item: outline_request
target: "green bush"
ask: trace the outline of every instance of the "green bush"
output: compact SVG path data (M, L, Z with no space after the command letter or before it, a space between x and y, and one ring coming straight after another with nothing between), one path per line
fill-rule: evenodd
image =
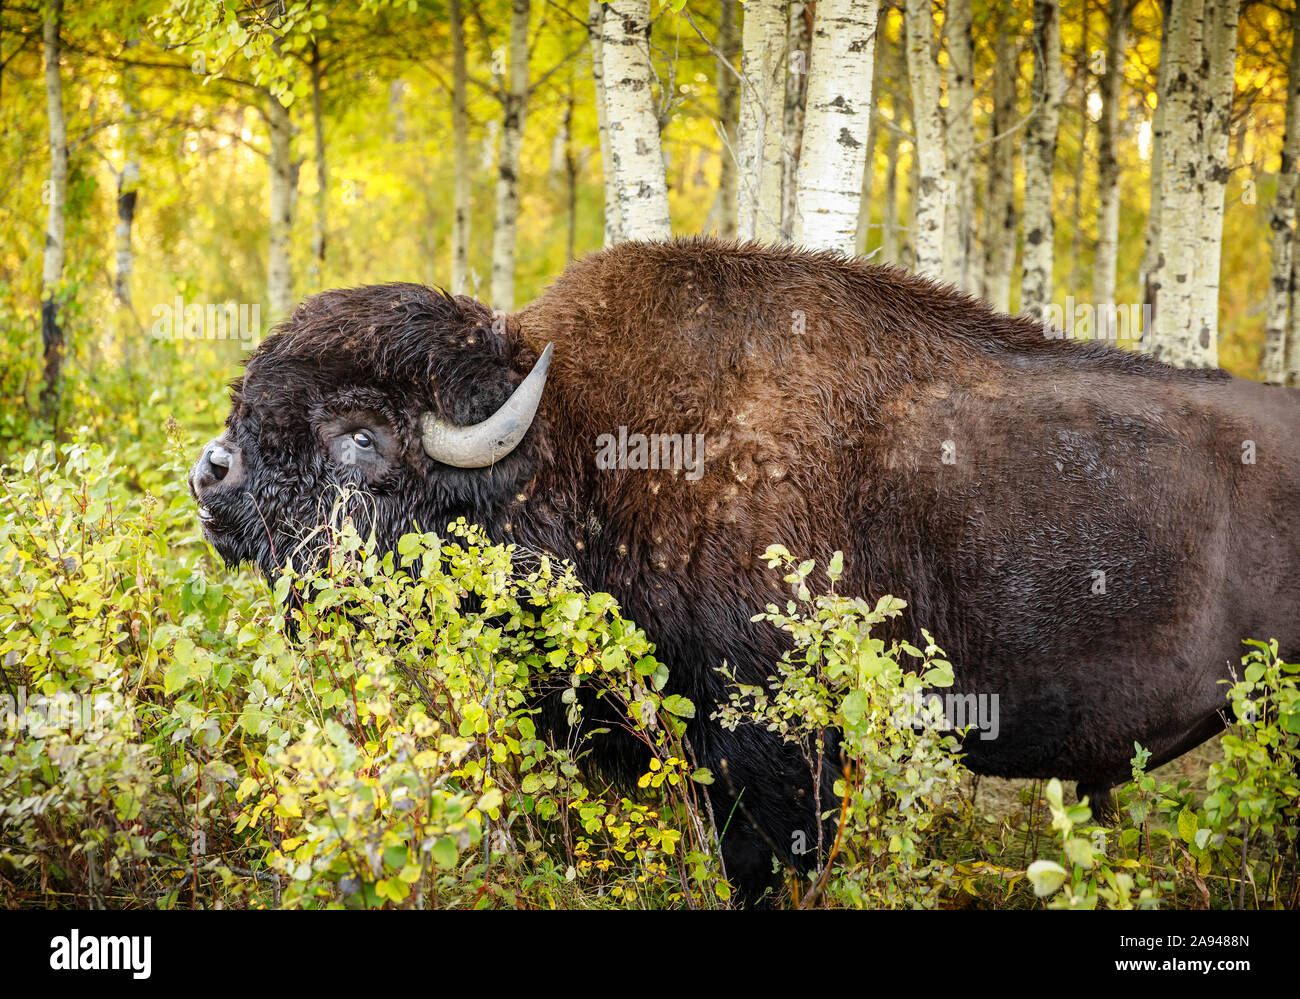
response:
M773 546L767 560L791 585L794 598L755 617L787 633L790 645L764 686L734 683L726 704L700 705L663 693L668 676L646 637L607 594L586 592L568 564L490 540L466 523L403 538L397 552L379 556L338 517L319 537L320 557L310 571L284 573L270 594L260 576L218 568L197 533L183 483L188 443L171 423L169 445L136 441L118 453L78 444L25 451L0 479L0 751L0 897L7 906L390 907L721 907L730 901L706 787L715 777L694 761L684 725L699 710L728 726L760 724L801 746L811 772L834 765L839 806L828 813L829 842L799 844L824 860L790 884L793 907L927 907L971 904L1135 908L1157 905L1295 907L1300 698L1294 666L1279 661L1276 647L1255 643L1224 703L1236 713L1199 801L1190 786L1149 776L1140 746L1116 829L1092 825L1086 806L1065 806L1059 782L1046 785L1046 817L1003 817L980 828L962 792L964 773L954 735L914 710L923 694L950 686L953 671L928 635L924 649L875 637L904 605L890 596L874 604L836 594L843 558L826 566L827 593L810 592L814 565ZM650 768L628 787L612 787L585 767L591 742L552 746L537 731L537 696L547 688L577 722L586 689L646 747ZM1037 836L1044 823L1054 847L1015 858L1017 835ZM842 748L838 762L824 756L832 736Z
M0 596L0 653L7 689L29 709L9 725L0 744L0 855L14 889L86 904L358 905L583 904L607 898L625 905L719 905L730 896L715 859L717 839L700 800L707 774L690 765L683 734L690 701L660 695L668 673L608 595L585 593L569 567L489 542L475 528L453 524L445 541L433 535L407 535L396 553L378 559L348 523L333 525L318 569L280 577L273 602L258 579L239 573L227 587L207 580L205 551L175 541L192 532L180 461L170 462L157 493L138 492L100 448L31 451L3 485L0 558L14 581ZM584 744L556 751L537 737L533 691L540 680L557 681L576 721L579 687L593 685L649 749L654 763L635 789L617 789L583 775ZM81 696L91 723L31 727L38 699Z
M783 610L774 604L753 619L767 621L791 635L792 647L782 657L767 688L735 683L728 703L716 715L729 728L746 723L762 725L801 746L815 786L820 786L831 731L840 734L840 776L833 788L842 801L837 815L828 813L836 831L831 843L804 844L824 858L808 876L806 886L795 882L794 904L807 908L819 902L863 908L931 907L938 904L954 873L943 859L934 855L932 835L948 807L956 801L962 774L957 741L938 721L917 710L927 691L952 686L952 668L927 633L924 651L899 640L888 645L870 632L902 611L905 602L886 595L875 604L834 593L844 565L839 551L826 569L829 592L813 596L807 583L815 562L797 560L779 544L764 553L770 568L783 567L795 596Z

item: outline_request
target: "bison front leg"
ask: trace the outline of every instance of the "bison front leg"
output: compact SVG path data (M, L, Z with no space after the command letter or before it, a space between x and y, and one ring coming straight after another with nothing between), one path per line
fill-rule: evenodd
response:
M829 850L837 829L833 818L822 820L821 814L839 815L833 785L840 768L829 757L838 752L836 739L821 767L811 764L798 745L785 741L755 726L742 726L714 747L707 764L716 777L709 794L720 837L722 858L727 878L738 889L738 903L745 907L769 907L775 903L784 877L815 870ZM820 770L821 794L814 792Z
M1087 783L1081 781L1076 784L1076 796L1079 802L1083 803L1086 797L1091 808L1093 820L1102 825L1112 825L1118 816L1115 800L1109 784Z

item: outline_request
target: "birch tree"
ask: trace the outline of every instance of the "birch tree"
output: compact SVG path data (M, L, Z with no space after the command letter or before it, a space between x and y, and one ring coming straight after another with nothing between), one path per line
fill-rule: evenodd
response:
M1300 253L1293 242L1291 262L1292 267L1290 282L1290 313L1288 318L1283 361L1285 368L1283 384L1300 387Z
M1114 313L1104 307L1114 305L1117 264L1120 197L1118 159L1116 153L1118 138L1119 112L1123 88L1129 0L1110 0L1108 33L1105 54L1106 61L1101 88L1102 105L1098 136L1098 234L1094 260L1093 297L1098 316L1107 323ZM1100 336L1108 338L1114 334L1108 326L1097 331Z
M733 70L738 64L740 49L740 34L738 29L736 0L720 0L720 18L715 75L717 92L719 128L722 145L716 217L718 235L724 238L735 238L737 231L737 174L739 86Z
M1238 9L1235 0L1189 0L1171 7L1169 33L1170 72L1161 169L1161 219L1154 291L1154 332L1150 348L1158 358L1183 367L1212 367L1217 365L1218 280L1228 133L1231 109Z
M1197 279L1193 284L1193 325L1199 324L1202 330L1200 341L1208 340L1211 346L1203 356L1197 351L1196 366L1217 366L1218 317L1223 225L1227 179L1230 175L1227 162L1235 86L1235 67L1240 5L1238 0L1207 0L1203 46L1201 57L1202 72L1209 68L1203 79L1199 118L1204 159L1200 192L1201 207L1195 216L1198 223L1195 268Z
M816 4L801 2L790 2L788 23L786 89L782 146L783 173L782 190L782 237L788 241L794 237L797 190L796 175L803 150L811 58L813 50L812 18Z
M774 0L749 0L744 5L742 37L742 75L744 79L741 95L737 192L737 235L742 239L756 239L772 242L781 240L782 188L783 172L782 147L784 120L787 18L785 4Z
M43 48L49 155L49 172L46 191L48 202L41 291L42 307L43 385L40 398L42 416L53 424L57 420L61 393L63 356L65 343L62 310L64 302L63 275L65 260L67 179L68 175L68 142L60 63L62 49L60 35L63 11L62 0L48 0L43 22Z
M1011 131L1016 123L1018 54L1012 25L1013 13L1011 0L1002 0L995 21L993 93L987 191L981 233L984 260L982 270L982 295L996 310L1009 312L1012 269L1014 265L1018 218L1015 208L1015 163L1016 137Z
M1192 283L1198 279L1194 267L1201 160L1199 145L1195 73L1201 55L1204 7L1203 0L1188 0L1169 9L1168 48L1160 56L1170 61L1162 158L1161 219L1157 259L1152 286L1155 313L1152 349L1156 356L1189 365L1208 358L1209 343L1198 346L1200 335L1192 335Z
M948 41L948 103L945 109L948 207L945 213L944 279L965 290L974 291L978 286L974 271L975 196L974 171L974 55L970 3L950 2L945 9L945 30Z
M672 236L666 177L652 87L653 73L649 50L650 0L613 0L605 13L602 40L610 162L606 166L614 175L622 239L667 239Z
M133 231L141 172L139 140L139 111L136 73L131 65L123 65L120 71L123 161L122 170L116 173L117 188L116 195L117 220L114 233L115 255L114 296L119 305L130 312L133 308L130 286L130 279L134 266ZM136 47L138 41L133 37L126 41L125 48L128 53Z
M519 201L518 178L528 99L528 34L531 11L530 0L512 0L506 85L502 96L504 109L498 153L490 284L491 305L496 309L509 312L514 306L514 278Z
M1170 14L1171 0L1161 0L1161 41L1156 80L1156 105L1151 117L1149 208L1144 233L1144 251L1138 279L1143 291L1143 302L1154 311L1158 279L1159 262L1158 257L1161 225L1163 181L1162 170L1166 115L1172 58L1170 54Z
M873 106L872 85L879 0L818 0L813 38L802 151L798 166L793 238L806 247L835 249L851 256L855 251L868 133Z
M916 184L912 187L914 267L916 272L937 279L944 277L943 255L945 234L946 195L945 178L946 157L943 109L940 103L939 72L934 53L934 19L930 0L905 0L908 75L912 98L913 120L916 143L914 158L917 168Z
M448 10L452 48L452 68L453 74L452 97L453 183L453 213L451 235L450 288L453 294L465 294L468 289L469 273L469 249L471 208L470 169L468 143L467 78L467 60L463 12L461 0L449 0Z
M609 137L602 36L606 5L600 0L590 0L587 25L591 51L593 83L596 100L599 145L603 174L604 216L604 246L609 247L620 240L620 210L618 204L615 174L613 169Z
M288 108L275 96L268 91L265 96L270 139L269 168L270 183L269 248L267 277L270 318L273 322L288 315L293 307L293 282L290 256L297 175L291 152L293 126Z
M1287 344L1288 321L1293 291L1292 273L1295 241L1297 162L1300 157L1300 3L1291 13L1292 42L1288 68L1285 126L1275 200L1270 214L1271 246L1271 265L1264 347L1261 368L1264 381L1277 385L1286 383L1288 354L1296 352L1297 344Z
M1027 127L1024 156L1025 181L1024 194L1024 264L1022 278L1020 309L1023 314L1040 317L1052 302L1054 249L1053 191L1060 105L1064 88L1061 59L1060 14L1057 0L1034 0L1032 41L1034 53L1034 116Z

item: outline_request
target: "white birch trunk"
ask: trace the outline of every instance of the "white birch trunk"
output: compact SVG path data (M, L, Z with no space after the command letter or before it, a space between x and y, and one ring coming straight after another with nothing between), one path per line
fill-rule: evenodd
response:
M268 258L268 297L271 323L283 318L291 312L293 304L293 286L291 264L291 246L296 172L292 162L291 147L293 128L288 109L274 96L267 93L267 107L270 141L269 171L270 181L269 251Z
M490 285L490 298L493 309L510 312L514 307L514 278L519 199L518 178L528 96L528 33L531 9L529 0L512 0L507 77L498 156Z
M1052 302L1054 249L1053 191L1060 105L1064 88L1062 75L1059 7L1056 0L1034 0L1034 117L1027 127L1025 144L1024 244L1020 312L1040 319Z
M618 204L615 173L610 149L602 40L605 5L601 0L589 0L587 27L592 53L592 72L596 103L599 144L602 165L604 204L604 247L612 246L621 239L620 220L620 210Z
M123 131L123 168L117 179L117 194L116 198L117 218L114 237L115 249L114 295L119 305L126 310L132 310L130 282L134 264L133 241L133 228L141 174L139 154L139 116L137 84L134 68L125 64L120 70ZM125 41L128 52L136 48L138 43L134 37Z
M803 152L798 165L793 239L805 247L834 249L851 256L855 253L868 135L873 106L872 89L879 0L818 0L804 123Z
M43 27L43 45L45 88L50 162L47 194L48 206L41 289L42 309L43 385L40 398L42 414L49 422L57 421L62 379L62 365L65 339L62 326L63 276L65 257L68 152L67 131L60 72L62 9L62 0L50 0L46 9Z
M1207 0L1201 64L1210 70L1203 83L1200 120L1202 132L1204 163L1201 174L1201 209L1197 216L1200 223L1197 234L1192 324L1199 337L1198 366L1217 366L1220 273L1226 182L1229 176L1227 161L1235 84L1235 63L1240 5L1237 0Z
M1105 323L1114 314L1102 307L1114 304L1116 283L1120 197L1119 168L1116 152L1118 141L1119 109L1123 94L1125 56L1129 0L1110 0L1106 56L1107 61L1101 88L1102 108L1098 140L1098 235L1094 258L1093 297L1100 323ZM1113 339L1114 330L1102 325L1096 332L1100 338Z
M794 236L797 187L796 176L803 148L811 60L814 47L810 22L812 12L806 2L790 2L789 7L787 43L787 68L782 150L783 174L782 199L782 238L788 242Z
M605 13L602 40L609 145L623 239L663 240L672 237L665 168L660 141L659 124L653 98L653 70L649 53L650 0L613 0Z
M453 142L453 214L451 238L450 287L453 294L466 294L468 290L471 204L470 169L468 143L467 78L467 62L463 12L460 0L449 0L449 9L453 62L452 124Z
M1272 255L1264 347L1261 365L1262 378L1269 384L1285 384L1287 376L1287 332L1292 290L1292 260L1295 249L1297 162L1300 157L1300 4L1292 12L1292 45L1288 69L1285 127L1275 201L1269 218L1272 237Z
M997 311L1008 312L1010 308L1010 292L1018 221L1014 203L1015 185L1014 181L1016 136L1007 132L1015 125L1017 116L1017 74L1015 38L1011 26L1011 4L1005 0L998 17L994 47L993 110L991 121L991 145L989 151L988 188L982 227L983 273L982 295Z
M1201 59L1204 0L1186 0L1171 7L1167 58L1171 60L1162 157L1161 220L1157 259L1152 287L1155 298L1154 332L1149 346L1156 357L1181 366L1204 366L1214 344L1202 343L1201 330L1193 328L1194 283L1204 277L1196 272L1196 246L1200 228L1202 151L1199 125L1198 68Z
M946 206L946 145L943 109L940 103L939 70L934 54L934 17L930 0L906 0L905 11L908 58L908 73L912 98L916 150L914 156L917 167L917 181L911 192L914 209L913 239L915 272L939 280L944 276L943 258Z
M725 238L735 238L737 230L737 181L739 82L734 75L733 68L739 69L740 45L737 17L737 0L721 0L719 33L717 45L721 57L717 59L715 72L722 146L716 217L718 236Z
M1142 289L1144 303L1154 309L1159 276L1159 249L1162 203L1162 173L1166 115L1171 67L1173 60L1170 50L1170 0L1161 0L1162 21L1161 40L1156 86L1156 104L1151 120L1149 206L1144 235L1144 251L1139 274L1139 284Z
M781 241L782 182L783 178L782 149L784 119L787 16L785 4L774 0L749 0L744 5L742 40L742 86L739 135L740 149L737 184L737 234L740 238L777 242Z
M946 110L946 141L949 202L945 215L945 280L967 291L974 291L979 286L973 281L975 208L974 163L974 52L972 36L971 8L968 2L949 2L946 8L945 30L948 38L948 104Z

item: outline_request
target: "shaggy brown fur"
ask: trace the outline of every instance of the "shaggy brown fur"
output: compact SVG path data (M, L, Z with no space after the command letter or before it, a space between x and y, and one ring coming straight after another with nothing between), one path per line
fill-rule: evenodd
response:
M960 691L999 698L998 738L967 740L968 764L982 774L1073 778L1098 792L1126 778L1135 740L1152 750L1152 766L1184 752L1220 728L1226 679L1247 637L1278 638L1286 655L1300 654L1300 396L1211 372L1181 372L1139 354L1047 337L1043 328L912 275L830 255L699 240L622 245L579 262L497 334L484 307L408 284L332 292L309 299L249 363L224 439L241 453L244 493L208 489L209 535L225 557L277 566L264 538L288 545L296 523L315 522L323 489L350 476L376 496L379 536L389 545L415 520L429 528L465 513L495 535L571 558L587 585L611 592L653 639L678 691L699 707L690 734L702 762L730 776L714 785L716 810L726 816L741 787L744 819L734 820L723 843L728 869L752 898L770 881L770 841L782 849L800 830L814 842L816 798L799 752L763 730L722 731L707 718L726 690L716 667L727 661L746 683L763 683L783 646L778 632L749 618L785 589L758 557L774 541L825 566L836 547L846 551L845 592L873 597L892 592L910 603L897 634L914 639L927 627L954 663ZM549 341L556 351L541 411L519 450L487 470L447 469L422 455L417 420L429 408L462 425L483 418L501 403ZM704 472L597 469L598 436L628 433L704 434ZM380 465L344 471L332 457L331 434L350 426L378 426L386 446ZM611 735L597 755L610 772L633 773L645 765L636 746Z

